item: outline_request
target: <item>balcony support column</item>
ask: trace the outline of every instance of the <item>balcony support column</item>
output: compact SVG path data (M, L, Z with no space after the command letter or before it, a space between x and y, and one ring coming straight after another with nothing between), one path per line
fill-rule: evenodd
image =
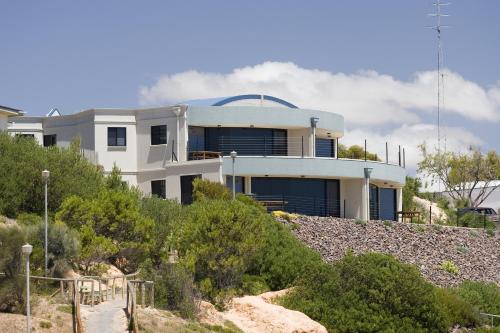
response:
M250 194L252 193L251 184L251 176L245 176L244 179L244 186L245 194Z
M361 219L365 221L369 221L370 219L370 177L372 169L373 168L364 168L364 178L361 205L362 205L361 214Z

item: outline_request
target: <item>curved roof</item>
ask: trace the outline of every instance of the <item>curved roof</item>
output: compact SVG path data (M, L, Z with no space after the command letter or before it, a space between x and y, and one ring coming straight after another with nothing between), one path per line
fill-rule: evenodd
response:
M244 95L240 95L228 97L216 98L196 100L187 101L180 104L184 104L196 106L223 106L227 104L232 103L236 101L247 100L265 100L274 102L282 105L289 108L299 108L291 103L279 98L267 95L253 94L246 94Z

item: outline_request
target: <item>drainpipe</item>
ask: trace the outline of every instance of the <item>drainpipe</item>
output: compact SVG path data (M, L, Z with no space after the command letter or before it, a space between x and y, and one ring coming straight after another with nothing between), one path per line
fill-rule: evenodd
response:
M309 137L310 145L309 143L310 150L311 150L309 155L312 157L316 157L316 139L315 141L316 135L316 129L319 118L317 117L311 117L310 120L311 124L310 139Z
M364 182L363 186L362 205L362 220L369 221L370 219L370 191L369 193L370 187L369 188L370 183L370 179L371 173L373 169L371 168L364 168Z
M180 115L182 110L181 107L176 107L173 112L176 116L176 147L175 149L177 157L177 163L180 159L179 153L180 151L180 145L179 141L180 137Z

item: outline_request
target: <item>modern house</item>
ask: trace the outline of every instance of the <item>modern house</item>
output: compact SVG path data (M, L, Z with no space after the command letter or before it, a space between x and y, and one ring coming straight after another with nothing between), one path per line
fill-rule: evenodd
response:
M8 118L14 116L18 116L23 114L24 113L20 110L0 105L0 131L5 130L7 130L8 126Z
M233 165L236 191L252 195L269 207L311 215L332 216L367 219L396 219L396 211L401 210L402 192L406 174L401 162L395 165L385 162L337 158L338 140L344 135L344 118L332 112L302 109L286 101L268 95L241 95L227 98L193 101L171 106L145 109L91 109L74 114L45 117L30 117L22 116L10 118L8 130L12 134L31 135L43 146L57 145L67 147L74 137L79 137L82 153L92 162L102 166L105 172L110 172L115 163L121 170L124 180L139 187L144 194L177 199L183 203L192 201L192 180L197 177L223 183L232 188ZM238 154L234 159L229 155L232 150Z

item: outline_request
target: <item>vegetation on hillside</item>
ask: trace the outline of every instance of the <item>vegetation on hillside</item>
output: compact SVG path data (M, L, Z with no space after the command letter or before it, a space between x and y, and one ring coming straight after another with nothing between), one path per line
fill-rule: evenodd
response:
M183 207L176 201L142 197L138 190L122 182L118 168L106 176L82 157L76 145L69 149L39 147L32 140L0 134L0 167L12 173L12 177L3 177L0 181L0 214L19 218L16 226L0 226L0 272L6 273L0 277L0 305L7 304L4 310L20 312L23 307L22 259L20 249L25 242L33 243L32 270L37 274L43 274L43 225L41 217L43 202L41 171L46 168L52 172L49 194L52 198L49 205L49 274L60 277L69 268L90 274L97 264L109 262L128 272L140 269L143 278L155 281L155 300L158 306L191 318L196 316L199 299L210 300L221 308L231 296L296 287L283 301L285 305L304 312L324 325L332 332L386 332L412 331L445 332L452 324L479 325L478 311L498 311L498 287L494 285L474 284L462 286L456 290L439 289L424 281L416 267L402 264L391 256L378 254L350 255L333 266L322 261L318 253L306 247L295 238L287 225L277 221L257 202L241 194L234 200L223 185L201 180L194 181L193 205Z

